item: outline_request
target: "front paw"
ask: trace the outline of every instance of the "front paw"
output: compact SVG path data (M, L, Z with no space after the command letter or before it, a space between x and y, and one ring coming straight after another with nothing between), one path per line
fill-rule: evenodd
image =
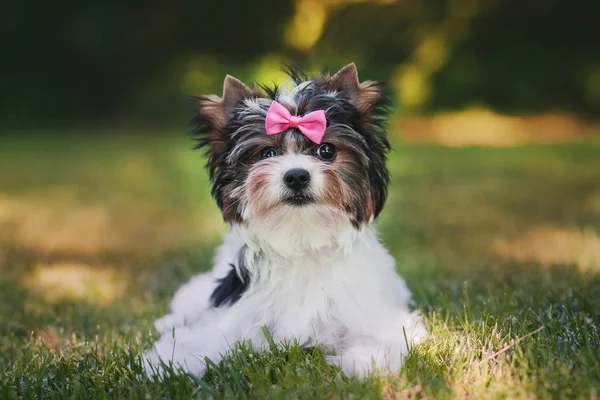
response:
M326 361L331 365L336 366L342 369L343 373L347 376L356 376L363 378L369 375L376 367L373 349L369 347L356 346L343 350L340 354L328 356Z
M154 346L151 350L145 353L142 358L142 363L143 371L150 380L163 380L173 374L173 372L181 372L189 374L196 377L202 377L206 371L206 365L203 357L195 354L179 344L171 337L163 336Z
M353 346L342 351L341 354L329 356L325 358L330 365L340 367L346 376L355 376L363 378L376 372L385 374L394 373L400 370L403 361L401 354L392 354L389 348L383 347L380 348L371 346Z
M166 334L171 332L175 328L181 327L185 325L185 319L182 315L176 314L168 314L158 319L154 322L154 326L157 331L162 334Z

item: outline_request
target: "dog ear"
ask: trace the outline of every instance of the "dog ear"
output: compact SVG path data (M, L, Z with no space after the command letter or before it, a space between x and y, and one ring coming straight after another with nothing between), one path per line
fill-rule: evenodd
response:
M236 108L240 107L244 100L264 96L256 86L250 88L234 77L227 75L224 81L222 98L216 95L209 95L195 98L194 107L195 116L194 120L195 126L191 133L197 143L195 149L206 148L207 164L210 179L213 183L212 192L219 206L222 210L224 206L223 194L221 192L221 185L218 181L221 173L227 168L226 155L230 147L230 133L228 129L229 122L234 115Z
M232 117L235 110L245 99L258 97L261 95L257 88L250 88L233 76L227 75L224 81L222 98L215 95L204 96L198 99L197 110L198 115L208 122L215 130L220 132L226 127L228 122Z
M195 98L195 118L196 128L193 132L193 135L198 141L197 149L208 145L209 149L209 154L214 153L218 154L226 151L228 142L228 136L226 130L228 124L234 113L236 108L240 106L245 99L254 98L263 96L259 89L255 86L250 88L233 76L227 75L224 81L222 98L216 95L209 95Z
M389 105L390 103L383 86L373 81L367 81L360 83L356 64L352 63L345 66L330 78L330 88L337 91L349 101L359 112L362 120L372 133L365 136L368 146L368 156L370 160L368 171L371 189L369 206L366 214L377 218L387 198L388 172L385 164L387 153L390 147L385 135L384 126L390 111Z
M373 109L379 105L385 96L380 85L372 81L359 82L357 67L354 63L350 63L339 70L336 74L331 77L331 85L332 89L339 91L346 99L358 109L360 113L368 117L373 116Z
M218 171L223 165L225 155L229 148L229 134L227 127L236 110L246 99L264 96L256 86L250 88L234 77L227 75L224 81L222 98L216 95L209 95L195 98L194 107L195 116L194 120L195 126L191 133L193 137L197 142L196 149L206 147L208 159L207 164L211 180L215 179Z
M236 78L230 75L226 75L223 88L222 107L223 115L226 122L230 119L237 107L246 99L259 97L261 94L256 87L250 88Z
M360 91L360 83L358 77L358 72L355 63L350 63L339 70L336 74L331 77L332 86L341 93L348 98L348 100L354 104L358 99Z

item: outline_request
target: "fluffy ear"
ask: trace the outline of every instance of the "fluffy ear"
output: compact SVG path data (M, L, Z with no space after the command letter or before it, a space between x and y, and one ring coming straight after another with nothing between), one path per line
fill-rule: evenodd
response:
M373 114L373 109L380 105L385 96L380 86L375 82L371 81L359 82L357 67L354 63L350 63L341 69L331 77L331 87L341 93L364 115L369 116Z
M234 77L227 75L224 81L223 92L222 98L216 95L208 95L197 98L194 105L195 111L195 117L194 121L196 126L192 131L192 136L196 139L197 143L196 148L206 147L208 158L207 166L208 166L211 179L214 180L223 162L223 158L229 147L229 136L227 130L228 124L234 113L236 108L240 106L245 99L254 98L264 96L256 86L250 88Z
M360 91L360 83L358 77L358 72L355 63L350 63L341 69L331 78L332 86L337 90L342 93L354 104L358 99Z
M226 126L234 111L245 99L250 98L258 97L262 94L255 88L250 88L233 76L227 75L224 80L223 93L222 98L215 95L205 96L199 99L198 106L198 114L211 125L216 131L222 131Z
M370 208L369 214L376 218L384 205L387 195L387 188L389 177L385 163L387 153L390 147L385 135L384 126L390 111L389 102L383 87L376 82L368 81L360 83L356 64L352 63L347 65L330 78L330 88L339 92L360 112L362 121L366 123L370 130L370 134L364 136L368 146L368 156L370 160L368 171L371 189Z
M258 97L261 93L255 88L251 89L239 80L231 75L226 75L224 82L222 102L223 104L223 113L226 120L230 119L234 111L241 103L245 99Z

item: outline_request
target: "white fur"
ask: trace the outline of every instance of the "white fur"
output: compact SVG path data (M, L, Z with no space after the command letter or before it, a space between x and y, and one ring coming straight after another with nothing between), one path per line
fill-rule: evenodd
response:
M243 219L249 223L242 225L232 227L246 244L271 256L292 257L300 257L306 254L313 256L315 252L325 247L339 247L339 240L352 233L353 229L346 229L349 225L347 216L323 201L326 193L326 183L319 163L312 156L296 154L289 154L272 158L268 170L268 183L262 187L258 201L248 201L244 203ZM311 177L309 192L316 198L317 204L300 207L291 207L281 203L281 199L289 192L282 181L286 171L294 168L302 168L308 171ZM251 168L248 182L253 179L254 168ZM261 214L265 208L269 208L266 214Z
M261 327L266 326L277 341L296 339L302 345L319 345L335 349L337 353L329 357L330 362L341 367L346 374L364 376L375 367L382 371L398 371L407 352L408 346L406 339L418 342L427 337L427 333L420 317L408 310L410 293L403 280L396 274L393 259L379 242L372 227L357 231L349 226L340 236L339 246L292 258L273 256L252 267L258 274L256 283L250 287L240 300L230 307L211 308L209 301L216 279L225 275L229 264L235 262L240 242L240 232L227 235L217 254L213 271L195 277L178 291L171 305L172 313L156 321L156 328L163 334L152 350L145 355L145 367L148 374L161 370L161 361L200 377L205 371L204 357L217 361L239 340L250 340L253 346L267 350ZM252 260L254 249L249 249L247 260Z
M375 230L369 223L359 230L353 227L348 216L320 200L327 188L318 162L309 155L289 154L271 159L268 181L260 190L260 204L254 204L244 195L243 223L232 225L232 232L224 236L224 242L217 252L212 271L195 277L179 289L171 304L171 313L156 321L155 326L162 335L152 350L145 354L144 365L148 375L162 371L162 363L170 364L198 377L205 372L204 356L216 362L239 340L250 341L255 348L268 350L262 328L266 327L276 341L296 340L303 346L319 345L333 352L328 355L329 362L340 366L346 374L364 376L375 368L383 372L398 371L408 351L409 341L419 342L428 336L420 317L409 310L410 293L403 279L396 274L394 260L378 240ZM239 249L245 245L244 264L251 278L251 283L239 301L216 308L211 305L210 297L219 279L227 275L232 265L238 266ZM306 168L311 174L310 191L315 197L316 203L295 208L280 201L286 192L282 177L289 168ZM248 180L252 179L252 168Z

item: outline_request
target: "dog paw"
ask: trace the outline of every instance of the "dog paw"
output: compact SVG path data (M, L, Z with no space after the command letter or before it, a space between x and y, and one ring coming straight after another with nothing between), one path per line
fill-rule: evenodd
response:
M157 341L152 349L144 354L142 358L142 364L143 370L147 377L152 380L161 380L175 373L186 373L195 377L201 377L206 371L205 358L196 353L195 349L184 345L169 334L165 334Z
M400 353L392 354L389 347L383 346L358 345L342 350L341 354L329 356L325 359L331 365L340 367L345 375L363 378L376 372L385 374L394 373L401 369L403 358Z
M357 360L350 357L346 355L331 355L326 357L326 361L329 365L340 368L345 376L356 376L360 378L363 378L369 375L372 370L372 362L367 363L362 360Z
M183 316L176 314L169 314L160 318L155 321L154 326L157 331L162 334L167 334L175 328L181 327L185 325L185 320Z

